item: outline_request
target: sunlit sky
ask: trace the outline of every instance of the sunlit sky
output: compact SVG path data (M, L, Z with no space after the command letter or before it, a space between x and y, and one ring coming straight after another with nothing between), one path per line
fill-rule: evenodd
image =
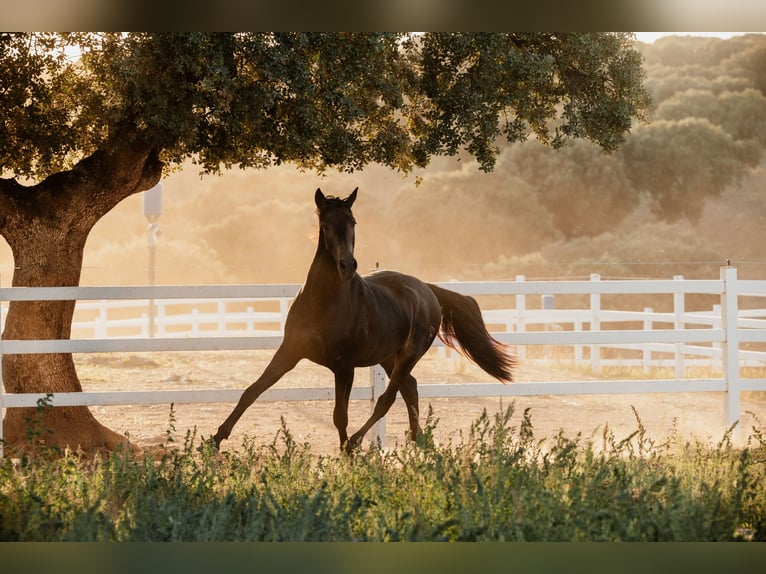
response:
M749 32L635 32L636 39L646 43L651 43L663 36L676 35L685 36L689 35L694 36L706 36L723 38L727 38L748 33Z

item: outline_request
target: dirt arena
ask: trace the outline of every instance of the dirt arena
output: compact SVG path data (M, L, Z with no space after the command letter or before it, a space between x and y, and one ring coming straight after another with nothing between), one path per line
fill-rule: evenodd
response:
M435 435L438 441L458 441L485 409L491 415L515 401L511 425L518 425L525 409L529 408L535 436L541 439L554 436L561 430L573 438L577 433L600 440L606 424L619 440L638 428L633 406L650 437L660 440L676 428L681 436L718 442L724 435L723 395L718 393L664 393L651 394L543 396L508 398L421 399L421 425L425 422L429 404L437 421ZM81 355L75 357L84 391L124 390L244 388L260 374L272 355L273 351L218 352L132 354L120 353ZM279 430L282 417L296 441L310 444L313 453L329 454L338 452L338 437L332 422L333 401L295 402L256 402L244 415L222 448L237 449L246 435L259 444L270 444ZM115 431L126 434L138 446L151 446L166 442L171 426L170 405L126 406L91 407L97 418ZM212 436L234 404L180 404L174 406L173 440L183 443L188 430L196 428L196 438ZM467 361L444 358L432 350L419 363L414 373L420 384L443 383L492 382L488 376ZM522 364L516 370L516 381L552 381L597 379L593 373L554 363L544 366ZM278 383L277 387L333 387L332 372L304 360ZM742 393L742 437L746 439L753 427L766 423L766 393ZM387 417L387 438L389 446L403 441L407 430L407 418L403 401L399 397ZM370 414L370 401L351 401L349 412L349 432L356 430ZM369 385L368 369L358 369L356 385Z

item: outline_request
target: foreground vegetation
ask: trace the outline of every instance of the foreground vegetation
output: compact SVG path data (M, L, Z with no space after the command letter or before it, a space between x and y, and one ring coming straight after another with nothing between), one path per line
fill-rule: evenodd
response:
M270 445L259 447L247 440L239 451L220 454L206 448L197 449L194 433L188 433L184 443L151 456L122 453L88 460L70 452L53 457L6 457L0 461L0 541L219 541L223 540L286 541L511 540L515 541L670 540L680 541L766 540L766 436L753 427L745 449L734 448L727 434L716 446L674 435L660 444L649 439L637 414L637 430L627 437L617 438L607 427L597 441L560 435L545 439L536 438L527 411L518 427L510 425L513 406L493 416L484 413L457 444L436 445L432 439L436 422L429 415L423 440L387 451L372 447L352 457L311 455L310 446L298 444L284 425Z

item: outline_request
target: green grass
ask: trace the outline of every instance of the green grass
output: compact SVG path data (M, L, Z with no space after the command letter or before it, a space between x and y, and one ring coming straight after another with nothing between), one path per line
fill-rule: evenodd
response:
M284 424L272 443L261 447L249 439L235 452L220 453L199 445L193 432L187 434L184 443L153 457L121 453L89 460L68 452L54 457L5 458L0 461L0 540L39 541L75 540L80 541L357 541L440 540L579 541L610 540L766 540L766 437L754 427L745 449L734 448L727 433L717 445L686 441L675 435L658 444L647 437L638 415L635 432L619 439L607 428L597 440L560 435L543 439L536 437L528 412L517 427L510 424L513 406L494 415L484 413L472 426L470 433L453 444L435 445L432 432L437 424L429 414L423 439L386 452L373 447L351 456L315 456L307 444L298 444Z

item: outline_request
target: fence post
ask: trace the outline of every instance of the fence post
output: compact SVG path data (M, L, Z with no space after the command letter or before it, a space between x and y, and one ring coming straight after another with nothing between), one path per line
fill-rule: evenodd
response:
M167 334L167 318L167 308L168 300L161 300L156 302L157 316L156 315L157 325L157 334L163 336Z
M281 314L280 323L280 330L283 334L287 315L289 310L290 305L290 301L286 298L282 298L279 303L280 305L280 316Z
M526 299L524 294L518 294L515 296L516 302L517 324L517 332L525 332L526 330L525 318L526 306ZM526 358L526 346L522 345L516 347L516 354L518 358ZM515 282L525 282L525 275L515 275Z
M590 328L591 331L600 331L601 298L600 293L590 293L590 300L591 319ZM600 357L600 346L596 345L590 345L590 353L591 369L596 372L600 372L601 368ZM596 282L600 281L600 274L594 273L590 275L590 279L592 282Z
M199 335L200 331L200 326L199 311L197 308L193 308L191 312L192 317L191 322L191 329L193 336Z
M255 312L253 307L246 307L246 321L245 325L246 333L250 335L255 332L255 327L254 314Z
M716 329L722 329L722 309L720 304L714 304L711 312L713 316L711 324L711 328ZM722 368L722 357L721 353L714 353L711 357L711 368ZM712 345L713 349L721 350L721 342L714 342Z
M649 373L651 369L652 352L651 350L650 343L644 343L642 351L642 365L644 373ZM649 331L653 330L653 321L650 316L653 312L653 308L649 307L643 308L646 316L643 322L643 331Z
M224 301L217 301L217 331L220 336L226 336L226 310Z
M739 362L738 350L739 344L738 317L738 292L736 267L727 266L721 268L721 277L723 284L723 291L721 295L721 308L722 326L724 333L724 340L721 345L722 351L722 368L726 389L724 393L724 409L727 426L731 426L738 422L740 417Z
M582 345L574 345L573 357L574 363L579 365L579 364L583 363L583 349ZM583 329L583 323L580 321L575 321L573 324L573 330L576 332L581 332Z
M674 329L679 330L685 327L684 319L685 309L685 298L684 293L679 293L673 292L674 312ZM679 342L675 344L674 360L675 368L675 377L679 379L683 378L685 369L684 343ZM683 275L675 275L674 280L679 281L683 281Z
M541 309L543 312L547 311L551 311L555 309L555 295L543 294L541 297ZM544 357L548 360L553 356L555 356L555 350L551 348L551 345L546 345L544 349ZM551 319L546 312L544 319L544 331L548 333L551 329Z
M97 338L104 338L108 337L108 308L106 300L103 299L98 301L98 307L99 313L96 319L95 336Z
M374 411L375 405L381 394L385 391L387 384L387 375L380 364L370 367L371 406L371 412ZM374 443L378 441L382 449L386 447L386 418L385 416L375 423L371 429L371 441Z

